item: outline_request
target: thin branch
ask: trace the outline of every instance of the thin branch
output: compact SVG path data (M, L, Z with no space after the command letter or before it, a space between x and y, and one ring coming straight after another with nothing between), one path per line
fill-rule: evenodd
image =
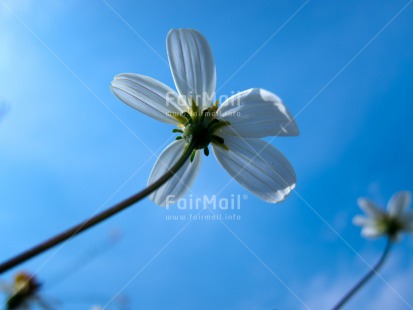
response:
M174 165L174 166L155 182L131 197L90 218L71 228L14 257L1 264L0 265L0 274L5 272L14 267L40 254L65 241L96 225L123 210L127 208L146 197L166 183L184 164L189 158L194 149L191 143L184 151L182 155Z
M337 310L342 308L347 301L362 287L377 273L382 266L386 259L390 251L392 243L392 242L389 237L387 240L386 246L383 253L381 257L374 267L361 279L337 304L334 308L331 309L336 310Z

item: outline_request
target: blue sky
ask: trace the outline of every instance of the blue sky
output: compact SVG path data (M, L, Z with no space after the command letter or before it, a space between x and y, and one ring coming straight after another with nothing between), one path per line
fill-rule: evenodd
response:
M4 275L3 280L8 281L15 270L34 271L45 284L44 295L64 309L89 309L92 304L107 304L107 309L121 309L114 295L126 296L132 309L306 309L328 309L338 300L381 254L385 240L370 241L360 237L360 229L351 224L352 217L360 212L355 200L362 195L383 204L398 190L413 190L411 160L413 156L412 123L413 81L413 4L408 1L200 1L104 1L0 0L0 101L8 105L8 114L0 121L0 241L2 245L0 260L4 260L134 193L144 186L157 156L172 139L172 127L153 120L123 104L110 93L109 84L116 74L130 72L151 76L173 87L165 49L166 36L170 28L195 28L205 35L213 50L217 71L219 96L255 87L265 88L280 96L296 119L301 133L299 137L271 139L271 143L284 153L295 168L298 180L295 192L283 203L274 205L260 201L231 179L211 155L204 159L200 173L192 189L192 195L248 195L236 213L242 218L237 221L167 221L167 214L193 215L193 210L163 209L146 200L69 242L38 257ZM395 248L382 273L349 303L349 309L411 309L413 305L409 279L413 277L412 238L405 238ZM85 256L104 247L112 231L121 232L121 240L75 272L70 271Z

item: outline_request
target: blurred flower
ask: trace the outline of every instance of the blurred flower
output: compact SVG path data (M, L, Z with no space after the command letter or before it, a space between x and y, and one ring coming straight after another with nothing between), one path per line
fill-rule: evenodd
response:
M411 202L411 193L407 191L401 191L392 196L387 205L387 211L379 207L373 202L367 199L361 198L358 200L358 204L365 213L370 216L369 218L358 216L354 217L353 221L355 225L362 226L363 228L361 232L364 237L378 237L386 234L393 242L399 240L402 232L413 232L413 212L407 210Z
M35 304L45 309L50 309L43 300L38 294L40 289L41 285L34 276L26 272L18 272L14 277L14 282L10 285L3 285L3 289L7 294L6 309L9 310L25 309L29 309Z
M178 159L190 142L195 148L189 161L166 183L149 197L157 204L165 206L171 204L185 195L193 183L201 165L202 151L208 157L210 144L219 163L240 184L265 201L275 203L284 200L295 186L296 180L295 172L288 160L274 147L260 138L268 136L298 136L298 129L294 120L280 99L274 93L261 89L250 89L234 95L223 102L218 109L218 101L215 102L216 72L212 51L206 39L197 31L190 29L172 29L167 36L167 51L171 70L178 93L162 83L149 77L135 74L121 74L116 76L111 85L112 92L122 101L141 112L162 122L177 125L173 132L182 134L162 152L154 166L148 181L149 185L161 177Z

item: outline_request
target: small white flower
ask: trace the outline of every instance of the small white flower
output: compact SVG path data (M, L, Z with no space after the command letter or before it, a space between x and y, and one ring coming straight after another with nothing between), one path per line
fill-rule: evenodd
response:
M413 212L407 210L411 202L411 193L407 191L400 191L392 196L387 205L387 211L379 207L373 202L367 199L361 198L357 201L360 207L370 217L368 218L361 216L355 216L353 220L353 224L364 227L361 232L364 237L372 238L386 235L394 241L399 240L402 232L413 232Z
M298 129L295 122L280 99L271 92L257 88L244 91L229 98L218 108L218 102L214 103L216 82L216 71L211 49L205 38L197 31L190 29L173 29L167 35L167 51L171 70L178 93L160 82L147 76L132 74L121 74L116 76L111 85L112 92L121 100L132 107L160 121L176 125L174 131L182 134L163 151L156 162L147 183L152 183L165 173L179 158L188 142L193 141L196 149L186 164L165 184L149 196L156 204L165 206L172 194L175 201L183 197L194 181L201 165L202 151L208 157L210 144L219 163L240 184L265 201L275 203L284 200L295 186L296 180L295 172L288 160L274 147L260 138L268 136L298 136Z

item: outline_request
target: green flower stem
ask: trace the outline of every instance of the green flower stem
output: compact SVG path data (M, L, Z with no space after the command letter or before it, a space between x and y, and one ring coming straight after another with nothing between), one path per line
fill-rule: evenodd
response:
M391 248L392 242L390 238L388 238L387 241L385 249L381 257L374 267L348 292L333 309L333 310L337 310L342 308L347 301L365 284L367 283L369 279L373 277L379 270L382 266L388 256L389 253Z
M18 265L73 237L127 208L146 197L166 183L183 165L190 157L194 149L194 148L191 142L185 149L182 155L176 163L162 176L158 180L134 195L121 202L98 214L63 232L12 258L0 264L0 274L5 272Z

